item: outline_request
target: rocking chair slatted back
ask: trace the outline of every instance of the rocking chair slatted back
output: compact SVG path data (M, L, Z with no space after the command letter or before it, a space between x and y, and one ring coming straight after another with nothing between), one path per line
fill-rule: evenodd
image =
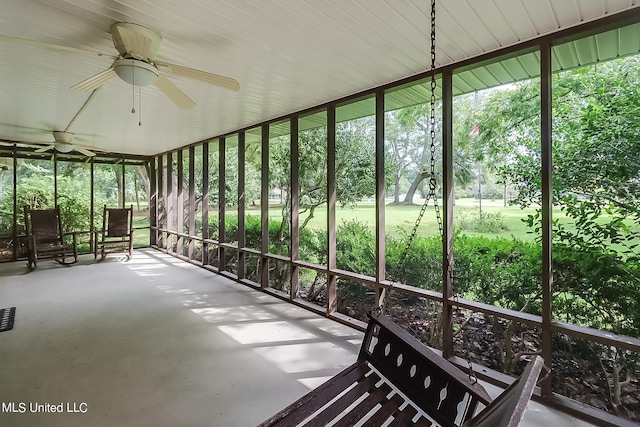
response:
M30 221L26 221L27 233L33 235L37 244L54 243L61 244L63 243L61 230L62 228L59 212L59 208L40 210L30 210L26 207L25 217L30 216Z
M128 209L107 209L108 222L107 233L107 237L122 237L127 236L130 234L132 226L131 219L131 209L127 208Z

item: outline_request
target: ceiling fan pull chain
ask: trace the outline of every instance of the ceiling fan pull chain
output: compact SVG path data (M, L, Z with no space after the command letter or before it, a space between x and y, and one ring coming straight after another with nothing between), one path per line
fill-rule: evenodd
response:
M138 98L139 100L139 111L138 109L139 115L139 126L141 126L141 86L138 86L139 90Z
M133 68L132 73L132 108L131 113L134 114L135 114L135 86L135 68Z

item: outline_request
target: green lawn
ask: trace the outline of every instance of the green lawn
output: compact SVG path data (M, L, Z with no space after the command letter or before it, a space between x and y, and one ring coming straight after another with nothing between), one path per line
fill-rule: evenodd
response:
M467 232L470 234L513 237L525 240L533 240L534 236L528 232L528 227L521 220L534 213L535 209L531 208L523 210L517 207L503 207L500 203L483 201L483 212L499 212L507 230L499 233L479 233ZM399 234L399 230L411 231L421 209L421 205L407 206L393 206L387 205L385 209L385 225L387 234ZM370 202L362 202L354 207L336 207L336 215L338 225L345 221L358 220L369 225L373 229L375 225L375 205ZM427 236L439 234L438 224L432 202L430 202L418 230L418 235ZM473 199L461 199L454 208L454 223L456 212L467 211L466 215L472 215L478 212L477 199L474 203ZM326 206L320 206L314 213L314 217L309 223L309 228L326 228L327 220ZM274 219L281 218L281 207L277 205L272 205L269 210L270 217ZM565 216L558 209L554 211L554 215L564 218ZM249 215L254 214L259 215L258 211L248 211ZM300 217L301 224L306 215Z
M499 232L482 232L462 231L466 234L509 238L514 237L521 240L532 241L536 237L522 220L535 213L535 207L523 209L512 206L504 207L502 200L492 201L483 199L482 208L483 213L500 214L500 220L505 229ZM385 225L387 234L399 235L401 230L408 232L412 229L421 209L421 205L405 206L396 206L386 205L385 210ZM373 202L364 201L359 203L354 207L336 207L337 225L347 221L356 220L365 223L373 230L375 226L375 206ZM460 224L461 218L471 219L479 213L478 199L456 199L454 210L454 224ZM439 234L438 224L431 200L418 230L418 235L425 236L430 236ZM327 215L326 206L319 206L309 224L310 229L327 228ZM560 223L566 224L569 230L574 229L573 220L569 219L558 207L552 211L553 219L558 219ZM282 218L281 205L271 204L269 214L272 219ZM259 215L259 208L247 209L247 215ZM604 213L597 221L605 224L610 218ZM307 214L301 214L300 223L306 218ZM441 210L443 203L439 200Z

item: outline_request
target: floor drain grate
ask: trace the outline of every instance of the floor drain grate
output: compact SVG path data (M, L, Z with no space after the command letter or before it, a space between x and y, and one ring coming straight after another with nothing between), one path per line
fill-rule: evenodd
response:
M6 308L0 309L0 332L7 331L13 329L16 307Z

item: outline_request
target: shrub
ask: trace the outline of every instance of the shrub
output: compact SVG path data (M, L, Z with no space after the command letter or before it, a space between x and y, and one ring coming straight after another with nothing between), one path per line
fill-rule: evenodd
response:
M504 218L500 212L491 212L481 211L479 209L458 209L456 214L455 229L459 231L467 231L481 233L497 233L509 230L504 222Z

